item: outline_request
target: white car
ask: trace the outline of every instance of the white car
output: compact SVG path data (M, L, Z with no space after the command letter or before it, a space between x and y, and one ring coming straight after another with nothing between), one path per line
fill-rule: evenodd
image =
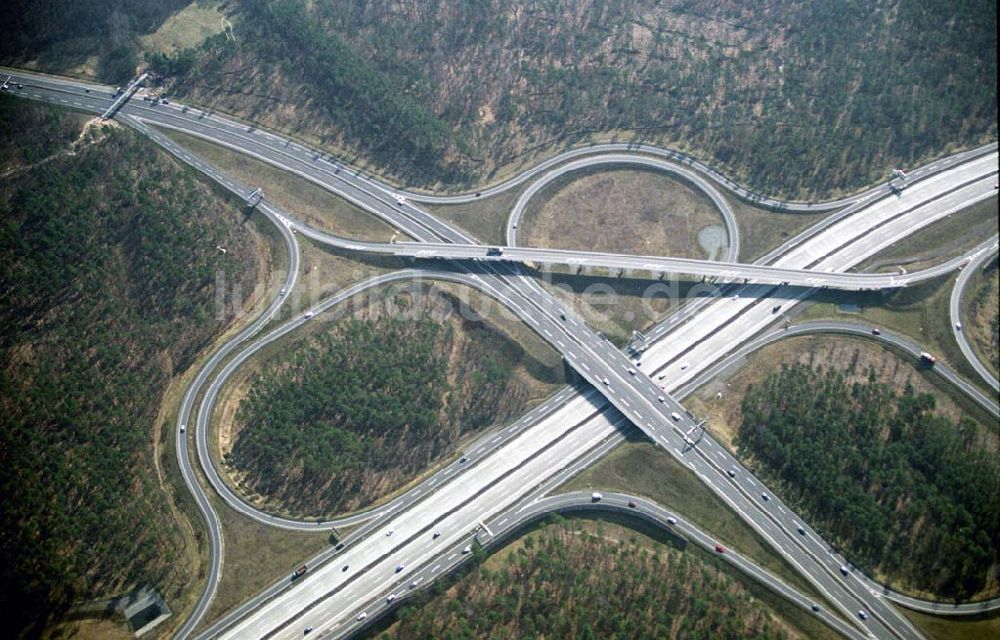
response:
M462 554L467 554L471 553L471 545L467 546L462 549Z
M307 311L304 315L305 318L308 319L312 317L313 316L313 312L311 311Z
M681 416L677 413L672 411L671 416L671 417L675 422L679 422L681 420Z
M365 612L361 612L356 618L357 621L362 621L367 618L367 613Z
M667 523L670 525L676 525L677 521L676 518L672 517L668 517L667 519Z

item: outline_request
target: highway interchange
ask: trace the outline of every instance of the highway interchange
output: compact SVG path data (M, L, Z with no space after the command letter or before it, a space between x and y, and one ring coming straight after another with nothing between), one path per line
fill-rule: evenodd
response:
M153 109L134 101L121 105L120 118L144 131L185 161L204 171L204 160L171 148L148 124L183 130L287 168L351 200L453 260L421 270L424 275L471 285L502 301L559 350L587 384L561 393L523 420L504 429L509 434L472 453L466 462L450 465L403 497L357 517L394 530L393 536L354 536L336 558L225 630L226 636L301 636L302 625L344 633L360 603L373 603L410 579L410 572L433 567L433 559L461 560L453 549L483 522L517 504L535 488L613 439L622 425L632 422L693 470L816 586L857 629L881 637L920 637L918 633L862 579L840 575L843 559L830 553L814 531L796 532L802 521L766 490L719 445L705 434L691 447L684 439L696 422L669 392L677 390L731 351L731 346L775 323L774 307L806 299L814 285L877 288L901 285L890 274L859 282L860 275L841 275L854 264L922 227L994 194L996 146L978 149L911 173L911 184L899 194L885 194L883 186L835 204L846 208L835 219L781 246L767 261L771 266L663 263L660 271L685 273L752 280L723 286L725 297L692 301L649 333L654 345L643 355L641 369L555 302L516 262L580 264L571 260L606 260L608 267L652 271L650 258L515 249L513 232L502 254L506 263L488 264L484 250L465 234L412 205L430 197L407 193L402 201L392 189L295 144L212 115L210 128L181 106ZM77 81L18 76L35 96L101 112L110 100L83 90ZM191 387L182 408L183 424L187 424L195 396L221 361L272 317L284 300L278 297L264 315L215 354ZM266 205L261 209L281 229L293 261L298 255L291 229L324 242L323 234ZM201 448L209 413L203 398L196 430L200 463L210 476L211 460ZM938 273L995 252L995 239L952 261ZM220 174L205 173L244 196L249 189ZM444 480L474 466L474 483ZM317 313L349 297L346 292L316 307ZM403 256L421 242L390 245ZM178 455L186 459L185 436L178 431ZM730 234L730 261L736 257L737 238ZM285 286L290 292L298 268L291 268ZM296 528L304 524L275 519L270 523ZM200 616L193 615L180 635L190 632ZM303 316L283 325L290 331L307 319ZM823 210L824 204L798 204L804 210ZM434 539L428 528L439 526L443 534ZM858 610L868 611L868 621L858 621ZM695 365L680 369L681 357ZM224 496L224 482L212 485ZM772 286L785 281L802 286ZM450 202L475 196L446 197Z

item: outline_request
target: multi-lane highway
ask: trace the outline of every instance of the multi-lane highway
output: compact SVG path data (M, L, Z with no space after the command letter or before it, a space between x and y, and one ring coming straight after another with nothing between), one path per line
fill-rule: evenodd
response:
M904 218L904 221L895 225L899 228L909 228L913 225L919 221L919 215L914 215L906 216L904 212L900 217ZM339 612L339 617L342 618L344 617L343 608L335 607L331 607ZM245 631L248 629L242 625L235 628L234 632L237 632L241 629ZM259 615L254 621L253 619L253 624L262 624ZM353 589L347 592L353 597L357 595ZM440 492L435 495L435 503L437 503L440 496ZM974 188L980 190L984 187L981 183ZM327 600L331 599L337 594L331 594L329 597L325 598ZM349 576L344 579L349 580L350 578ZM283 602L282 605L277 606L286 606ZM956 196L960 199L963 196ZM839 571L839 564L836 570ZM897 211L896 213L898 214L901 212ZM895 237L890 235L890 238ZM967 196L970 194L964 194ZM367 586L371 586L369 583ZM323 621L317 621L321 623ZM328 608L327 606L323 608ZM350 565L347 566L350 568ZM316 614L312 614L313 616ZM351 601L354 602L354 600Z
M333 563L310 575L291 592L281 594L228 630L231 635L273 633L294 635L292 628L308 618L319 630L337 628L355 604L405 579L412 568L442 553L471 526L511 503L611 436L621 416L605 407L607 402L698 473L702 479L823 591L847 617L855 615L855 605L871 613L866 623L854 623L879 636L918 637L916 630L863 587L843 579L813 531L803 538L791 533L795 516L765 490L757 498L743 483L757 483L744 469L738 476L729 453L704 436L692 447L687 433L696 423L667 392L726 353L728 349L774 321L776 309L806 297L808 290L752 283L738 289L732 298L704 302L687 320L661 330L671 338L657 342L643 358L642 370L562 308L515 266L478 261L475 267L461 262L458 277L506 303L558 349L581 375L600 391L570 398L539 423L553 439L539 438L539 428L530 427L531 438L516 437L481 460L472 483L446 482L434 492L434 499L393 517L401 522L398 536L369 536L342 551L351 561L337 574ZM870 191L849 215L796 246L789 246L773 266L787 270L818 269L821 274L840 273L865 257L952 211L987 197L997 170L995 148L924 172L897 196L886 197ZM465 234L437 220L367 177L316 157L304 160L288 152L310 155L307 149L214 117L210 127L180 106L157 110L129 103L120 108L125 119L168 113L167 124L286 166L363 206L419 240L476 246ZM57 93L59 103L90 109L96 101L78 84L47 80L55 89L25 82L27 90ZM427 522L460 531L426 539ZM666 370L680 356L694 358L697 366ZM668 378L659 388L643 371L658 371ZM571 415L585 407L585 415Z

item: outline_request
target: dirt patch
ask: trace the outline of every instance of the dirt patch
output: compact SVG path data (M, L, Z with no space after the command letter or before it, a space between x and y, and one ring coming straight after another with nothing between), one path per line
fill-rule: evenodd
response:
M698 242L698 232L707 227L724 225L721 217L710 201L684 182L654 171L629 169L615 169L576 175L569 182L557 183L545 191L528 212L524 221L526 245L552 248L593 250L604 252L701 258L713 258Z

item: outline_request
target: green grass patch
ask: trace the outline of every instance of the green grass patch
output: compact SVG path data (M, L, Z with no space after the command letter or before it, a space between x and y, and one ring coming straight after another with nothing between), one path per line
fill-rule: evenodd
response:
M765 542L704 484L667 452L651 443L630 441L622 444L601 460L565 484L561 489L568 490L606 489L650 498L715 536L727 546L750 558L802 592L817 597L815 590Z

